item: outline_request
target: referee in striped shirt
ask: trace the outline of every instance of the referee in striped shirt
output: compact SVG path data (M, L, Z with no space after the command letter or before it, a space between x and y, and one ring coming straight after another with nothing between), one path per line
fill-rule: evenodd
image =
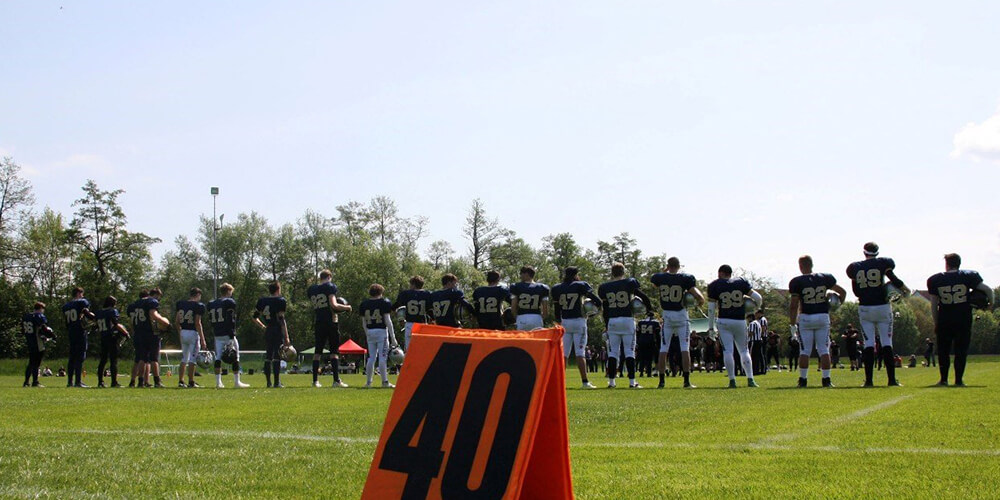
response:
M768 319L764 316L763 309L756 310L756 321L759 323L761 332L761 342L758 342L758 350L756 354L761 361L761 374L765 374L768 370L767 357L767 339L769 331Z
M764 344L761 326L761 322L757 320L754 314L748 314L746 319L748 323L748 338L750 342L750 346L749 350L752 358L752 369L755 375L763 373L762 367L763 359L760 354L760 347Z

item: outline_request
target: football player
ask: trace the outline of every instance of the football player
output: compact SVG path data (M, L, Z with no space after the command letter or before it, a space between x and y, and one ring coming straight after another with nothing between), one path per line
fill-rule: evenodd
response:
M477 324L480 329L495 330L505 330L502 316L504 303L511 303L511 293L507 288L499 284L501 275L496 271L492 270L486 273L487 285L476 288L473 293L473 304L476 309Z
M383 388L391 388L396 387L388 381L387 356L390 344L394 349L396 344L392 319L392 303L384 297L384 287L379 284L373 284L368 288L369 299L363 301L359 308L359 312L367 335L368 359L366 365L366 383L365 388L370 388L374 373L375 362L377 357Z
M123 339L129 338L129 332L120 322L120 313L115 307L117 303L117 298L108 295L103 304L103 308L95 313L95 319L101 342L101 356L97 371L99 388L105 388L103 378L106 364L110 361L110 368L111 388L121 387L117 380L118 368L118 360L120 353L120 346Z
M521 281L511 286L510 292L512 296L512 311L516 318L516 329L520 331L529 331L543 327L543 319L548 313L550 290L548 286L534 281L535 271L531 266L525 266L520 269L520 277Z
M464 294L458 287L458 278L453 274L449 273L442 276L441 281L443 289L434 291L429 298L432 316L436 324L446 326L457 328L461 327L461 323L457 316L460 314L459 309L466 311L474 311L472 305L464 298Z
M87 334L83 322L84 318L93 319L94 315L90 310L90 303L84 296L84 289L76 286L72 291L72 300L68 302L61 308L65 317L69 336L70 352L67 375L67 387L74 387L87 388L82 382L83 363L86 357L88 342Z
M25 314L23 318L23 331L29 354L29 361L25 371L24 387L29 387L29 378L33 387L43 387L38 380L39 369L44 352L46 340L54 337L47 323L47 319L44 314L46 305L41 302L35 302L32 313Z
M133 333L134 361L129 388L135 388L137 378L141 386L142 376L145 370L145 356L148 343L151 333L147 335L139 321L139 305L148 295L148 290L140 290L137 300L129 304L126 308L126 313L132 325Z
M235 360L232 365L232 371L234 375L234 387L239 388L249 388L248 384L241 382L241 378L239 358L239 345L236 334L236 302L232 297L234 288L230 283L223 283L219 288L220 297L210 302L207 307L209 320L212 326L215 343L215 359L214 364L216 379L216 387L220 389L224 387L222 380L222 358L227 345L232 345L235 351Z
M162 291L158 288L149 289L149 296L139 302L140 322L145 322L149 335L145 359L144 386L149 387L149 375L152 371L154 383L152 387L163 388L160 377L160 367L159 362L162 340L160 332L169 329L170 321L159 313L159 300L162 296Z
M182 356L179 368L179 387L185 387L193 388L200 387L194 380L194 374L197 355L204 345L207 350L207 343L205 339L202 320L207 307L201 302L202 290L194 286L189 292L189 300L177 302L175 319L179 332L182 348ZM188 382L186 386L183 381L185 370L188 376Z
M878 334L882 348L879 353L885 361L889 386L900 386L895 376L895 367L892 341L893 315L885 282L886 278L906 295L910 292L901 280L894 274L895 263L891 258L879 257L879 246L873 242L867 242L863 248L865 260L852 263L847 267L847 274L852 283L853 292L859 300L859 316L865 348L862 354L862 359L865 370L865 380L864 387L872 387L875 356L875 339Z
M568 365L570 354L575 349L576 360L584 389L592 389L596 387L589 382L586 361L586 351L588 340L588 333L587 320L583 310L584 299L589 298L599 309L603 303L599 296L594 293L590 283L580 280L579 269L573 265L564 270L562 283L555 285L551 290L552 299L554 303L554 314L556 323L562 325L564 329L563 345L564 349L564 357Z
M955 386L964 386L963 378L970 341L973 316L969 295L978 290L987 295L990 304L994 303L994 293L977 272L969 270L960 270L961 258L958 254L951 253L944 256L946 270L930 277L926 283L931 296L932 310L938 342L938 360L940 379L938 385L948 386L949 356L954 349Z
M822 373L822 387L834 387L831 381L830 330L831 322L829 313L830 307L828 294L832 291L838 295L842 304L846 299L846 290L837 284L834 276L830 274L813 272L813 260L808 254L799 258L798 263L801 274L790 281L789 290L791 296L789 309L790 329L792 334L798 333L800 340L799 373L798 387L802 388L807 387L809 360L814 346L820 357L820 366Z
M638 371L640 377L644 376L651 377L654 357L660 352L660 345L662 342L662 325L661 321L655 318L654 314L650 311L645 318L638 321L636 338Z
M404 306L405 325L404 323L404 336L405 348L409 348L410 339L413 325L417 323L427 323L431 292L423 289L425 282L423 277L414 275L409 279L410 288L401 292L397 297L393 307L394 310Z
M332 271L325 269L319 273L320 282L309 287L307 294L312 304L314 312L314 351L312 363L313 387L322 387L318 379L323 351L329 343L330 358L332 365L333 387L345 388L347 384L341 381L339 369L339 320L337 312L351 312L352 306L345 304L341 304L337 299L338 288L332 281Z
M265 357L264 373L267 381L267 388L284 388L280 381L280 364L281 358L280 353L282 346L289 346L290 344L285 317L285 312L287 308L287 302L281 295L281 287L279 282L275 281L268 285L269 296L261 297L257 302L253 318L258 327L264 331L266 352ZM274 381L272 386L272 374Z
M652 309L650 299L641 291L639 282L635 278L625 277L625 268L622 263L616 262L611 265L612 280L598 286L598 294L604 301L602 312L605 322L609 341L608 348L608 368L609 388L616 388L615 379L619 361L618 356L623 353L629 381L629 388L642 388L635 380L635 338L636 324L633 316L632 301L635 296L640 298L648 311Z
M748 387L758 387L753 377L752 362L748 349L747 329L745 299L749 297L755 305L755 310L761 306L762 296L743 278L732 278L732 268L728 265L721 265L718 271L718 278L708 285L708 306L709 334L714 335L717 325L724 361L730 381L729 388L736 388L735 361L734 356L738 354L747 379Z
M685 388L695 388L690 382L691 361L690 346L690 327L689 317L685 301L685 295L689 293L695 298L697 307L701 307L705 302L705 298L697 287L695 277L689 274L680 272L681 266L678 257L670 257L663 272L655 274L649 279L658 289L663 321L663 329L658 364L658 370L660 379L658 387L662 389L665 383L666 360L669 347L673 337L678 337L681 351L682 367Z

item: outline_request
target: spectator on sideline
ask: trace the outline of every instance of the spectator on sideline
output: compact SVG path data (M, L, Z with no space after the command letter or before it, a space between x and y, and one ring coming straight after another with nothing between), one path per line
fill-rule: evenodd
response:
M925 359L925 366L927 367L936 366L936 360L934 356L934 342L930 337L925 338L925 342L926 346L924 355Z
M845 341L848 355L851 367L850 370L854 371L858 370L859 351L860 352L858 345L860 340L860 334L853 324L848 324L848 325L842 337Z

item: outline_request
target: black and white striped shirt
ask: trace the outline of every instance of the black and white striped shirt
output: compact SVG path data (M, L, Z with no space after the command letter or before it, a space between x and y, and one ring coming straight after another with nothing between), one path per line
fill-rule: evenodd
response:
M762 331L760 322L755 320L750 322L748 326L748 336L749 340L756 342L762 341Z

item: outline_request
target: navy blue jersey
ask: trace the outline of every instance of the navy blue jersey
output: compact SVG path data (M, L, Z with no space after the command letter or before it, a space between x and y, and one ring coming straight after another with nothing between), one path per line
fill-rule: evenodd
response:
M789 284L789 292L794 296L798 296L802 314L829 314L829 307L828 292L837 283L834 275L823 273L814 273L806 275L801 275L792 279ZM761 326L766 329L766 324Z
M847 267L847 274L852 283L852 288L855 295L859 300L860 305L868 306L888 304L888 300L885 282L887 272L894 269L895 265L891 258L878 257L852 263Z
M659 343L661 332L661 323L654 319L645 319L637 322L636 337L637 343L642 345L649 346Z
M432 292L430 299L431 313L436 323L441 325L452 326L457 326L458 322L456 318L456 308L464 306L464 293L460 290L456 288L443 289Z
M186 300L188 301L180 301L176 303L176 312L181 313L180 328L186 330L196 330L196 318L205 316L206 306L201 302Z
M214 336L234 336L236 325L236 303L234 299L229 297L215 299L209 303L207 309L209 321L212 326Z
M159 307L159 301L152 297L146 297L138 301L134 312L135 318L134 326L137 332L149 334L153 334L158 333L154 326L155 321L152 315L152 311L158 311Z
M281 313L285 312L287 307L287 303L283 296L266 296L260 298L257 302L255 309L258 316L266 327L266 332L279 332L282 322Z
M85 316L85 312L89 310L90 305L88 300L84 298L71 300L62 307L62 311L66 320L67 328L70 333L85 334L82 321Z
M572 319L584 317L582 306L586 297L596 300L598 304L602 303L601 299L595 295L590 284L584 281L575 281L571 282L565 282L555 285L551 290L552 299L555 306L555 314L557 318L564 319Z
M95 312L95 320L98 332L100 333L102 337L111 336L117 331L117 326L120 321L120 315L118 310L114 308L105 308Z
M684 273L673 273L664 272L655 274L650 278L652 283L657 287L660 305L663 310L674 311L679 311L685 309L684 296L687 291L696 286L696 280L694 276Z
M541 305L543 301L548 299L550 295L550 290L548 286L540 283L517 282L511 286L510 291L512 298L517 304L517 311L518 315L527 314L541 314Z
M44 340L47 336L43 328L47 325L47 319L43 313L39 312L33 312L24 315L22 320L23 326L23 333L25 337L26 344L31 352L36 352L44 350Z
M384 315L392 313L392 304L387 298L379 298L377 299L368 299L362 302L359 309L364 328L369 329L385 329L387 326Z
M631 303L636 291L640 291L640 283L634 278L625 278L602 283L598 289L598 294L604 302L604 311L607 318L622 317L631 317L633 314Z
M708 298L718 302L718 318L745 320L746 315L745 308L745 298L750 292L752 288L749 282L743 278L737 278L723 279L719 278L708 285Z
M430 302L431 292L423 289L409 289L401 292L397 297L392 309L400 307L405 307L405 321L413 323L427 323L430 310Z
M501 285L478 287L473 293L473 298L472 302L476 311L477 319L480 324L488 323L493 324L497 324L501 322L502 306L503 302L511 303L511 295L507 288Z
M331 282L326 282L313 285L309 287L307 293L314 311L314 320L316 324L325 324L333 322L334 312L330 305L330 298L336 296L338 292L337 286Z
M968 294L984 281L978 273L970 270L957 270L959 271L937 273L927 280L927 287L930 294L939 297L939 318L954 319L971 319L972 308L968 300Z

